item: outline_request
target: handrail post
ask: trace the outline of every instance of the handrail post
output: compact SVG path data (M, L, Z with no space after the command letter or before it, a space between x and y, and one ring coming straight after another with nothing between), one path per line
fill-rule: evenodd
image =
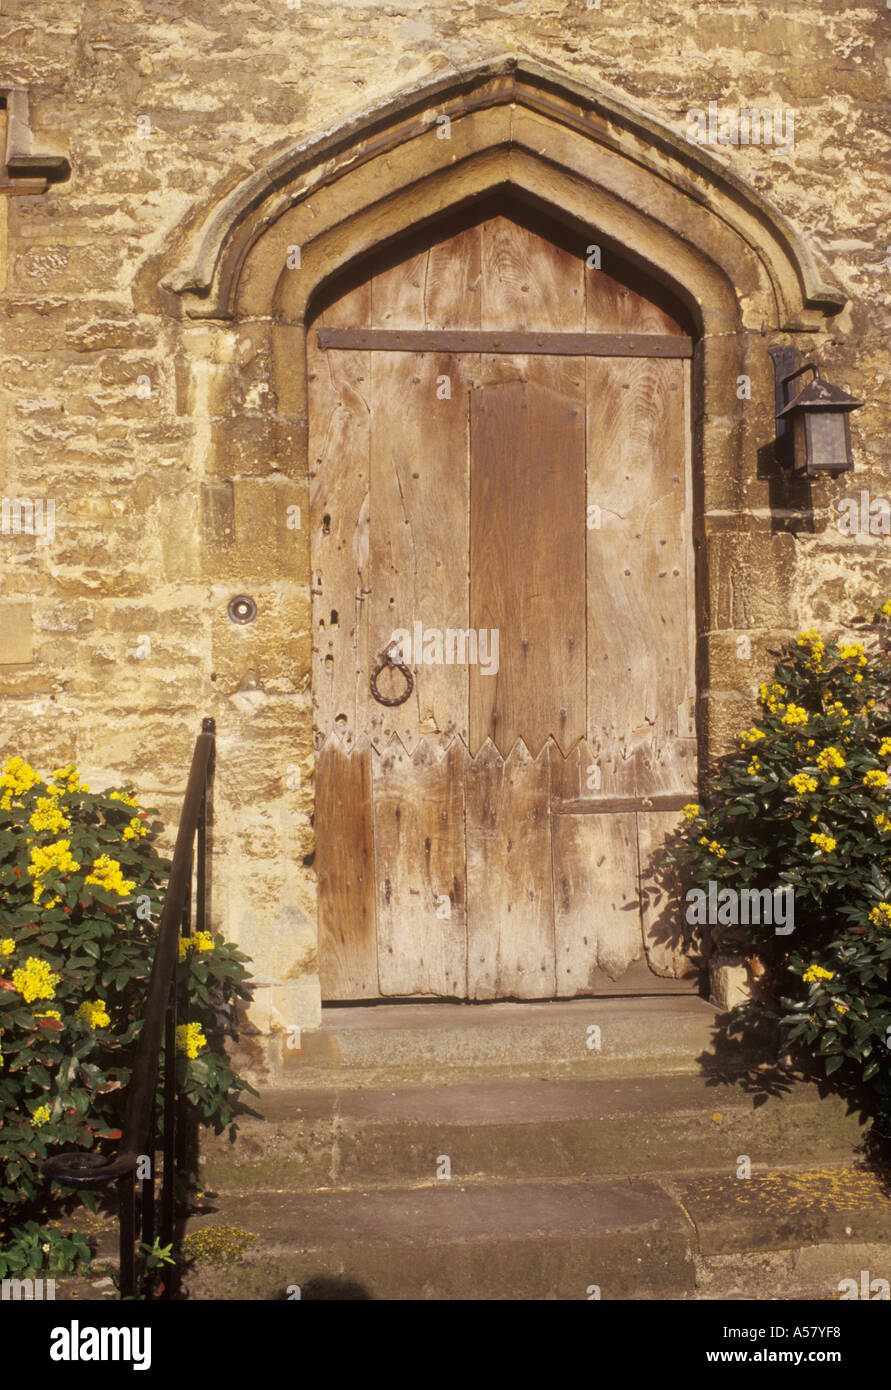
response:
M135 1236L135 1189L132 1171L123 1175L118 1181L120 1241L120 1296L125 1299L135 1297L136 1291Z
M165 1022L163 1111L164 1119L162 1196L161 1202L160 1239L162 1245L169 1245L173 1239L174 1215L174 1179L177 1108L176 1101L177 1090L176 1077L176 1038L177 1016L175 984L172 983Z

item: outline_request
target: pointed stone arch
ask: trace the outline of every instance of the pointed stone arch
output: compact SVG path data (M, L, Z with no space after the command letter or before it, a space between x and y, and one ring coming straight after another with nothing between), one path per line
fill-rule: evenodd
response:
M350 259L448 208L508 184L517 195L542 200L569 220L622 244L627 257L682 285L704 333L730 331L732 327L792 332L817 330L845 305L845 297L790 223L719 158L603 86L579 84L530 60L509 57L420 86L314 139L275 155L263 169L239 182L196 222L169 262L161 287L175 296L187 317L221 319L273 311L287 322L299 321L314 289ZM286 273L287 247L300 247L301 276Z

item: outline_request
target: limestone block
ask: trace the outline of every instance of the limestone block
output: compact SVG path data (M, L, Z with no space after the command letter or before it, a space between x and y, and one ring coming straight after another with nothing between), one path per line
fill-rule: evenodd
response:
M706 662L708 686L714 691L739 691L746 689L754 693L761 682L770 680L777 659L769 653L795 637L798 632L791 629L783 631L747 628L732 632L712 632L702 638Z
M714 955L709 962L710 978L710 1001L723 1012L729 1011L738 1004L746 1002L751 996L751 983L749 970L745 962L741 957L722 955Z
M215 586L213 610L213 665L218 695L230 695L244 688L256 687L268 694L281 694L306 688L311 658L311 612L309 596L301 586L290 584L254 584L246 589L257 605L257 617L247 625L233 622L226 607L233 594L221 586Z
M0 665L7 666L27 664L33 660L33 605L29 603L9 603L5 602L0 605Z
M709 627L713 629L786 628L792 626L790 611L790 593L796 566L795 541L791 535L766 532L746 533L734 530L709 534L706 541L706 563L709 580Z

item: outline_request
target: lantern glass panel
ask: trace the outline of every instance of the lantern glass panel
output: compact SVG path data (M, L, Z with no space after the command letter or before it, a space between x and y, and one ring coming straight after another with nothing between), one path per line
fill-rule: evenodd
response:
M810 413L807 418L807 427L809 438L809 467L814 470L847 469L848 463L844 412L839 411L822 410Z
M794 464L794 470L798 473L807 473L808 461L807 444L803 414L797 413L792 416Z

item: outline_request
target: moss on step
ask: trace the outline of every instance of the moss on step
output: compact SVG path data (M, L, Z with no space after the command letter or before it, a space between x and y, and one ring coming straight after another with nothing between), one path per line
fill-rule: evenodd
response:
M200 1265L209 1266L225 1266L232 1263L253 1245L257 1238L256 1234L228 1225L217 1225L204 1227L188 1234L183 1241L183 1253L189 1259Z

